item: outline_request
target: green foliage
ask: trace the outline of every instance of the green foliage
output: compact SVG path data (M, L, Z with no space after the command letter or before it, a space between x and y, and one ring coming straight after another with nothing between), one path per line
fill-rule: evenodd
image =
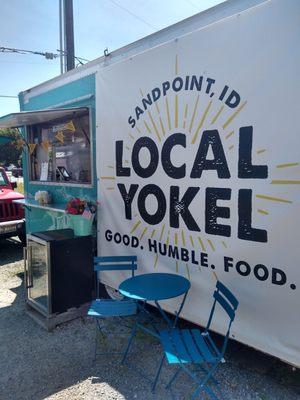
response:
M11 164L18 165L19 163L18 161L21 159L22 149L17 149L13 141L12 143L8 143L0 146L0 165L4 165ZM0 129L0 136L4 136L11 137L17 140L21 138L21 136L18 129Z
M24 183L19 181L19 179L17 183L17 187L16 191L19 193L24 194Z

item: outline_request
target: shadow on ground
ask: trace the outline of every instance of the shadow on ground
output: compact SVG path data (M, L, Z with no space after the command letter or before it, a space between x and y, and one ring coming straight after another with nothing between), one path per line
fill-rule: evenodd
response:
M17 262L23 259L23 248L19 239L15 238L11 238L11 239L4 240L0 240L0 267L9 263L12 263Z
M167 400L172 398L160 383L157 394L152 395L148 383L135 372L138 367L152 377L160 358L161 352L159 344L148 336L139 334L130 359L133 370L118 363L118 359L106 356L101 357L93 364L94 336L94 325L91 320L79 319L60 326L50 333L41 328L25 312L24 301L22 249L20 244L15 241L8 241L0 247L0 307L0 400L40 400L44 399L59 400L99 399L104 400L118 399ZM291 367L277 360L233 341L229 343L228 362L222 366L217 375L228 400L250 399L265 400L288 400L300 398L300 378L299 371L292 372ZM177 399L186 399L192 388L191 381L182 374L174 391ZM166 383L174 369L165 367L162 378L162 383ZM110 343L102 343L105 352ZM216 336L216 341L221 339Z

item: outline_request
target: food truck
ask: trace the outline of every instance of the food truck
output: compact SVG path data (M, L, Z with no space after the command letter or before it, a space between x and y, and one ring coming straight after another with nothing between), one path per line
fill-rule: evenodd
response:
M87 232L97 240L96 251L101 255L138 255L138 273L158 271L182 274L190 279L192 286L182 314L185 319L201 325L207 321L216 276L232 289L241 303L232 332L232 338L300 367L299 260L299 237L297 233L300 223L299 200L300 169L298 124L300 83L298 76L300 68L300 3L292 0L230 0L32 88L19 94L21 112L2 117L1 127L21 127L24 142L24 163L26 228L28 237L38 232L71 230L78 225L65 210L69 201L75 198L98 204L94 229ZM120 282L127 276L123 270L101 277L107 287L117 289ZM34 200L38 191L46 191L52 197L48 204L40 204ZM164 308L172 313L176 308L176 301L165 301ZM220 315L212 329L221 332L224 321Z

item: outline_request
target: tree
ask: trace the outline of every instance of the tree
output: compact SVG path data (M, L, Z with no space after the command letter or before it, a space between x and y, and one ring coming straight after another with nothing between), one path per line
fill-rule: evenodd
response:
M16 143L12 142L0 146L0 164L6 165L11 164L18 165L21 158L22 150L22 148L18 149L15 144ZM12 138L16 140L21 139L21 136L18 129L0 129L0 136L12 137Z

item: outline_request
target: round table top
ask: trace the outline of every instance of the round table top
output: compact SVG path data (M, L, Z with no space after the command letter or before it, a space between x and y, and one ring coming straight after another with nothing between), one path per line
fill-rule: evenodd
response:
M187 293L191 285L189 280L179 275L168 273L148 273L146 274L138 275L125 280L119 285L119 292L126 297L138 300L155 301L165 300L177 297L186 293Z

